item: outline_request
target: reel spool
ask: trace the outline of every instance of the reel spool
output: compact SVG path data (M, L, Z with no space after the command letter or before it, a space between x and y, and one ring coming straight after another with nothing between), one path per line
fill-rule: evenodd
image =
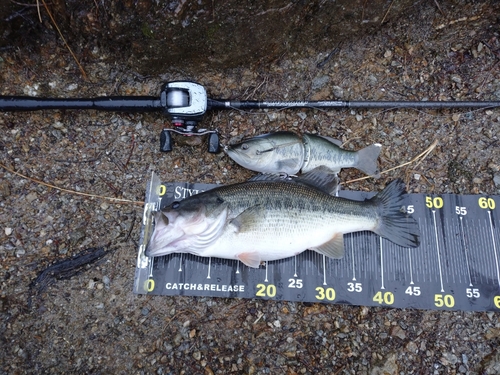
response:
M161 91L160 100L162 106L174 125L174 129L163 129L160 138L160 150L163 152L168 152L172 150L172 132L186 136L196 136L209 135L208 144L208 152L213 153L218 153L220 149L218 132L204 129L197 129L198 124L207 110L207 106L208 100L206 91L204 87L196 83L187 81L175 81L166 83Z

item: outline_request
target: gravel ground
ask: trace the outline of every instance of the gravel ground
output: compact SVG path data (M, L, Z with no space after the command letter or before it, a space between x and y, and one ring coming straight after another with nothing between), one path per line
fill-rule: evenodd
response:
M63 192L0 169L0 186L0 339L2 343L0 373L63 373L218 374L235 373L266 374L500 374L500 325L498 312L479 313L409 310L235 299L141 296L131 293L142 210L141 204L121 203ZM259 99L432 100L500 100L500 9L497 2L467 3L439 11L431 1L427 10L415 15L414 22L392 20L375 34L344 45L325 62L330 51L316 51L313 44L299 55L287 55L268 66L252 66L224 71L182 72L175 69L160 76L143 77L106 57L106 51L94 50L84 67L91 80L83 81L75 64L57 37L44 36L36 51L21 46L0 51L0 94L72 97L106 95L157 95L162 82L188 78L204 85L212 98ZM177 137L173 153L159 153L158 137L167 120L159 115L64 111L45 111L33 113L1 113L0 163L31 178L79 192L138 201L144 200L145 185L153 169L165 181L186 181L212 183L234 183L252 176L222 154L208 154L205 145L186 145ZM473 111L327 111L305 110L251 113L233 111L208 114L201 126L220 130L222 144L268 131L285 130L315 132L342 140L345 148L358 149L376 142L384 145L379 163L382 171L413 159L438 139L438 145L424 161L388 172L379 180L369 179L345 185L346 189L379 190L396 176L406 180L410 192L500 194L499 109ZM28 305L32 282L47 266L99 245L113 250L75 275L52 282ZM342 171L342 182L362 176L358 171Z

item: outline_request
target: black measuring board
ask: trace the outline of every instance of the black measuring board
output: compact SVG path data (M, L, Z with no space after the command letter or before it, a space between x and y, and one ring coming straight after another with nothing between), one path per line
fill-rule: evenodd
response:
M371 232L358 232L344 235L345 257L337 261L308 250L296 256L263 264L258 269L250 268L236 260L200 257L189 254L174 254L150 259L144 255L145 246L152 230L152 212L174 201L217 186L213 184L185 183L161 183L154 175L147 192L140 245L133 292L141 294L252 298L406 308L476 311L500 311L500 196L439 194L408 194L405 204L407 211L418 221L421 231L421 245L417 248L403 248ZM371 193L341 190L339 196L355 200L363 200L375 194Z

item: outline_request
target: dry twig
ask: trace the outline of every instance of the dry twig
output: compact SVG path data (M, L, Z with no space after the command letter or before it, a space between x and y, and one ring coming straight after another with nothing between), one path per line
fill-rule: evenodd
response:
M66 193L88 197L108 200L114 203L125 204L131 204L142 205L145 203L141 201L134 201L126 199L109 197L86 193L76 191L59 187L31 177L27 176L15 171L0 163L0 167L1 167L9 172L14 174L20 177L41 185L49 187Z
M88 78L85 71L79 62L76 56L68 44L57 24L54 18L45 1L46 0L41 0L51 20L59 34L65 45L68 50L78 66L80 71L81 71L83 77L87 82ZM41 17L39 7L38 0L37 1L37 8L40 20L41 22Z
M434 149L437 145L438 144L438 140L436 139L426 150L411 160L407 162L386 170L380 172L380 174L384 174L411 164L416 162L418 163L414 166L418 166ZM346 184L363 180L370 178L372 176L365 176L363 177L347 181L340 184Z

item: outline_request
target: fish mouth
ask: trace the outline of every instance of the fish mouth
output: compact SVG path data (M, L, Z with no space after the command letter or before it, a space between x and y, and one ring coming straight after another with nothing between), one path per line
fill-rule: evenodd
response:
M164 247L174 242L183 236L184 232L175 228L173 224L178 215L174 212L170 212L165 214L159 211L154 214L155 218L155 227L146 247L145 254L146 256L151 257L158 256L162 251Z
M240 164L245 163L244 167L250 163L251 163L252 159L250 155L241 152L234 148L230 145L226 145L228 146L224 146L223 150L229 157L235 161Z

